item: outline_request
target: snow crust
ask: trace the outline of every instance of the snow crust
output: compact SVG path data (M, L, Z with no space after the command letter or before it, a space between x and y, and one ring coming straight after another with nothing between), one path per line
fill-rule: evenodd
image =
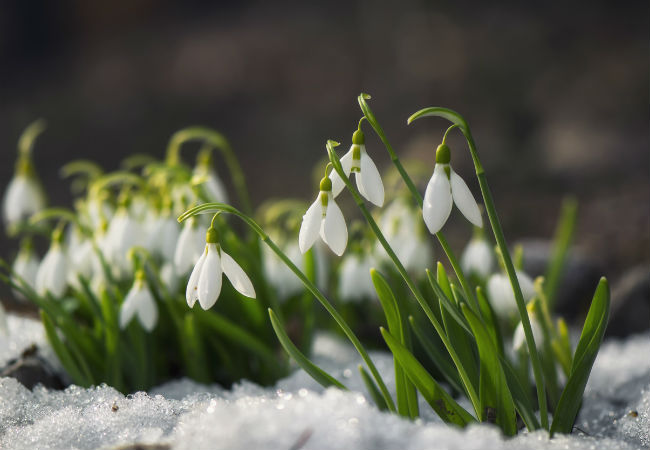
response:
M609 341L605 343L596 361L577 426L581 430L549 440L545 432L523 433L512 439L504 439L494 426L476 425L463 430L444 425L423 402L424 418L413 422L377 410L364 395L357 368L359 359L351 347L331 336L319 336L315 343L315 360L350 388L347 392L331 388L323 389L302 371L297 371L269 389L244 380L228 391L216 385L206 386L187 380L177 380L158 387L148 393L140 392L126 396L105 385L88 389L72 386L63 391L51 391L38 386L32 392L11 378L0 378L0 449L107 449L136 444L156 444L175 449L251 449L255 448L290 449L490 449L633 449L650 447L650 335L633 336L625 341ZM0 361L4 362L18 355L33 342L45 346L43 332L38 322L9 316L9 337L0 337ZM386 353L371 353L391 390L392 357Z

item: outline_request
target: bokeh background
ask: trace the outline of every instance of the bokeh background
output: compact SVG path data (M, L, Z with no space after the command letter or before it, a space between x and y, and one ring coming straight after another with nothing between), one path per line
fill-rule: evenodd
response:
M53 204L70 204L69 186L59 178L58 167L75 158L90 158L113 170L125 155L142 151L162 158L169 135L185 126L202 123L228 135L243 165L255 204L272 197L298 196L306 200L314 196L313 165L325 156L324 142L330 138L347 144L361 114L355 98L361 91L373 94L372 107L400 156L417 158L432 167L434 151L444 131L444 121L425 120L407 127L406 118L421 107L439 105L460 111L470 122L509 241L551 236L563 195L571 193L580 201L576 249L597 271L616 281L636 266L647 267L650 256L650 171L648 113L648 10L646 2L543 2L366 1L290 2L241 1L237 2L122 0L101 2L4 0L0 16L0 181L3 190L12 175L17 137L34 118L46 117L49 127L36 144L37 168ZM451 139L454 167L469 180L472 165L463 142L456 136ZM386 152L368 127L368 147L381 167L389 166ZM459 252L470 231L454 220L447 231ZM2 236L2 257L10 256L17 244Z

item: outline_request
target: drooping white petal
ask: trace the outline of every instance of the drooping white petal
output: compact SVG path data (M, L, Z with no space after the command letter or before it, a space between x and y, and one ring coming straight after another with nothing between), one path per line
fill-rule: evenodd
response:
M220 294L222 282L222 270L219 252L215 244L211 243L207 245L207 255L202 266L198 282L198 299L201 306L204 310L211 308L216 302Z
M308 209L303 217L303 218L299 234L299 246L302 253L306 252L311 248L318 237L322 219L322 209L323 209L319 193L316 200Z
M476 239L472 239L463 252L461 259L461 265L464 272L468 273L472 273L481 277L485 278L491 273L493 264L493 250L485 239Z
M495 313L500 317L507 317L516 315L518 310L513 289L510 283L509 277L506 274L498 273L491 276L488 281L487 288L490 303ZM525 302L530 301L535 295L534 284L531 278L525 273L520 271L516 271L517 277Z
M227 192L220 178L219 178L214 170L209 170L207 174L207 179L203 185L206 193L211 200L218 202L227 203L228 199Z
M382 207L384 200L384 187L378 170L375 164L362 147L360 164L361 168L359 173L356 175L357 179L357 183L363 186L363 195L371 202L376 205Z
M123 302L120 309L119 324L121 329L126 328L132 319L136 312L138 306L136 301L139 291L139 286L134 285L128 293Z
M423 218L429 230L432 234L436 234L442 228L449 216L452 208L452 201L451 186L444 169L444 164L436 164L433 174L426 188L423 206Z
M352 302L374 297L376 295L370 274L371 264L370 259L366 256L361 256L357 254L347 255L340 267L339 288L339 296L342 301L347 301Z
M190 270L196 259L193 228L195 227L194 221L191 219L185 222L179 235L174 254L174 264L179 274L184 274Z
M164 261L170 261L173 259L180 232L177 220L171 216L167 216L163 220L160 230L159 238L160 240L158 247L160 254Z
M179 277L174 266L173 262L164 262L160 269L160 277L162 281L165 285L170 293L175 294L178 289Z
M3 211L5 220L7 224L14 224L26 218L39 211L44 207L45 201L43 194L36 180L30 177L22 175L16 175L10 182L5 193L3 203Z
M329 176L332 183L332 193L334 197L338 196L338 195L342 190L345 186L345 183L336 171L337 170L332 170ZM344 172L349 178L351 171L353 160L353 153L351 148L340 160Z
M330 193L325 219L323 219L320 231L321 237L334 253L341 257L347 244L347 240L348 236L347 231L347 227L343 215L340 209L333 198Z
M35 255L32 251L27 252L21 251L16 258L12 267L15 274L23 280L29 287L34 288L36 285L36 278L39 267L39 262Z
M55 297L61 297L65 291L67 266L66 256L59 244L53 244L48 251L39 267L36 278L36 290L39 295L44 295L48 292Z
M137 303L137 313L138 319L146 331L150 332L154 329L158 319L158 309L151 293L148 288L144 287L139 293L137 298L135 300Z
M455 204L465 217L474 225L478 227L482 227L482 217L478 206L472 194L464 180L450 168L450 179L452 196Z
M221 251L221 265L223 272L228 278L235 289L242 294L251 298L256 298L255 290L251 281L244 271L231 256L222 250Z
M527 302L533 298L536 294L535 288L534 286L534 282L531 277L524 272L520 271L516 271L517 278L521 289L524 300Z
M198 284L202 268L204 264L207 257L207 244L203 253L197 262L190 276L186 290L186 300L190 308L192 308L198 298Z

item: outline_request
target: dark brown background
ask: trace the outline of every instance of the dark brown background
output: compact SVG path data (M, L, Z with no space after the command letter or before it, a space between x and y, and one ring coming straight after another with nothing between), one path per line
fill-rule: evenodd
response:
M3 190L12 175L16 141L23 128L36 117L46 117L50 126L36 146L37 168L55 204L70 203L68 184L60 181L57 168L73 158L91 158L113 170L129 152L146 152L162 157L168 137L180 127L199 123L220 129L231 139L246 172L255 204L274 196L312 197L315 189L311 177L313 165L325 155L324 144L329 137L347 143L360 115L355 96L362 91L373 94L372 107L401 156L415 156L432 165L434 150L442 135L444 122L431 120L406 127L406 117L423 106L444 105L462 112L472 126L508 239L551 235L562 195L573 192L580 202L577 247L615 279L626 268L648 260L650 252L650 194L648 140L648 12L646 2L591 3L587 9L565 2L449 2L400 1L393 4L373 1L331 1L319 6L305 2L225 2L129 0L108 2L4 0L0 20L0 182ZM451 139L454 167L468 179L471 174L469 155L457 136ZM387 155L375 137L368 133L368 147L380 166L388 166ZM454 219L448 230L456 247L460 247L470 232ZM2 257L10 256L16 244L2 237Z

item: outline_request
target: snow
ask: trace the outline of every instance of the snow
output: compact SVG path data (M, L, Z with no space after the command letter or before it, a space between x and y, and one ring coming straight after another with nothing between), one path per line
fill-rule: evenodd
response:
M176 380L156 388L147 394L142 392L126 396L105 385L88 389L72 386L63 391L52 391L39 387L30 391L11 378L0 378L0 449L81 449L112 448L136 444L156 444L175 449L240 449L263 448L294 449L508 449L635 449L650 447L650 338L647 334L629 338L625 341L609 341L605 343L596 361L577 426L581 431L548 439L546 432L523 433L512 439L504 439L494 426L476 425L463 430L443 425L423 403L424 418L413 422L377 410L364 395L357 369L359 359L352 348L332 336L319 336L316 342L316 360L351 389L347 392L332 388L324 390L302 371L297 371L270 389L243 380L228 391L216 385L206 386L187 380ZM34 342L43 346L43 332L38 323L9 316L9 337L0 337L0 361L6 362ZM393 385L388 377L393 367L390 355L377 352L371 354L391 390Z

